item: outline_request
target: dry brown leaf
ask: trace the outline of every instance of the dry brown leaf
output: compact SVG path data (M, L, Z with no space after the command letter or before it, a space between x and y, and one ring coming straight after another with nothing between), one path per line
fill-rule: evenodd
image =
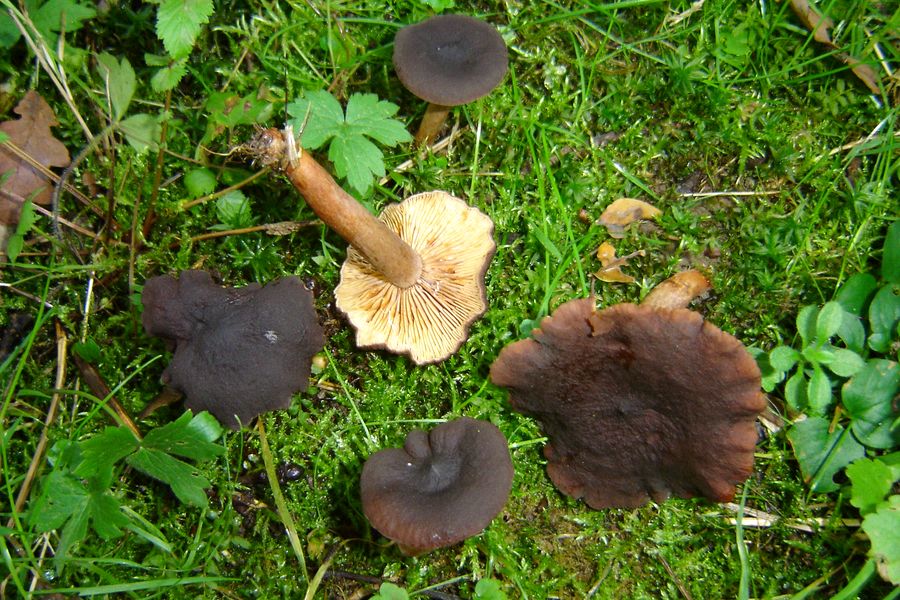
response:
M626 274L621 271L621 267L627 265L627 261L635 256L643 256L645 253L641 250L623 257L617 258L615 248L608 242L603 242L599 247L596 254L601 263L602 268L593 274L601 281L615 283L632 283L635 281L634 277Z
M7 134L13 143L36 162L47 167L66 167L70 161L69 153L65 146L53 136L50 128L58 124L52 109L38 93L32 90L27 93L14 110L21 118L0 123L0 130ZM3 144L0 148L0 173L12 172L2 184L3 191L8 193L0 197L0 214L6 217L10 214L18 215L19 205L13 198L26 198L31 196L34 202L41 204L49 203L53 186L42 173Z
M654 218L659 215L661 211L650 204L643 201L631 198L619 198L611 203L600 216L598 223L605 226L612 237L617 238L623 237L625 226L637 220Z
M849 55L844 55L842 58L855 74L870 90L873 94L880 94L881 90L879 83L880 79L877 73L872 67Z
M790 0L790 5L792 9L812 33L815 40L821 43L833 46L830 35L830 31L834 24L830 18L819 14L810 4L808 0Z
M685 308L695 299L699 297L710 289L710 284L706 277L696 270L688 270L676 274L656 286L644 299L640 304L661 308Z

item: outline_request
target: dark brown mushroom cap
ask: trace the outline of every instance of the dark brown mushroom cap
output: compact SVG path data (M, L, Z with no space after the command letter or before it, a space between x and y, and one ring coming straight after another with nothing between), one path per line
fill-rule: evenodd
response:
M184 271L177 280L170 276L154 277L147 281L142 292L143 313L142 320L148 334L165 339L174 349L173 358L162 374L162 381L183 393L186 398L186 407L196 411L208 410L227 427L238 428L262 412L288 407L293 393L307 388L312 356L324 346L323 332L317 322L311 294L298 277L288 277L262 286L251 284L242 288L227 288L216 285L209 274L203 271Z
M699 314L686 309L662 309L623 303L596 312L591 298L565 302L534 331L534 338L516 342L503 349L491 368L491 381L509 389L513 409L539 419L550 441L545 448L550 478L563 493L585 500L592 508L637 507L649 500L661 501L673 494L683 497L703 496L717 502L733 499L736 485L750 475L757 436L755 418L765 407L758 367L743 345L735 338L703 320Z
M496 426L486 421L464 417L436 426L430 433L415 429L408 434L403 449L394 448L381 450L371 455L364 465L360 482L363 511L373 527L385 536L397 542L404 554L414 555L457 543L481 532L503 508L511 489L513 469L506 439Z
M393 60L395 69L400 80L407 89L417 96L431 103L447 106L454 106L471 102L489 93L500 83L506 73L508 62L506 44L497 30L488 23L467 15L439 15L401 29L396 33Z

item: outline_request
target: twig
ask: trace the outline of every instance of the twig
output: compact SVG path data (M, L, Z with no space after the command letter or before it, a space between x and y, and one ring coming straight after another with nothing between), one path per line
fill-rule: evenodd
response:
M729 196L762 196L777 195L781 193L781 191L771 190L773 191L722 191L704 192L686 193L678 194L682 197L695 197L699 198Z
M137 439L141 439L142 435L133 420L118 400L116 399L111 390L95 367L75 354L73 357L82 379L94 395L101 399L106 398L108 403L113 409L122 421L125 426L134 434Z
M154 177L148 209L143 222L142 229L142 234L144 239L148 238L156 219L156 207L162 174L168 124L168 119L164 119L161 124L159 148L157 154L154 172ZM164 114L168 114L171 106L172 91L171 89L166 92Z
M803 521L784 519L776 515L744 506L743 510L744 516L741 521L743 527L766 528L771 527L780 521L789 528L810 533L815 531L813 526L821 527L835 521L834 519L816 518ZM862 522L858 519L841 519L836 521L847 527L859 527ZM733 503L726 503L722 506L728 510L736 513L740 511L740 506ZM737 519L729 518L725 520L731 524L737 524Z
M40 172L42 176L49 180L56 186L60 183L60 176L43 164L34 159L30 154L18 146L12 139L8 139L4 144L16 157L25 162L33 169ZM63 184L66 191L74 196L92 211L99 216L103 216L103 210L78 189L67 182ZM22 198L5 191L4 194L13 197Z
M270 235L276 236L285 235L298 231L303 228L313 226L322 223L317 219L302 221L285 221L243 228L221 231L217 231L198 235L190 238L191 243L205 240L229 236L263 231Z
M64 385L66 372L67 342L65 331L60 322L56 320L55 325L57 352L57 365L54 389L39 440L21 487L16 498L14 511L7 524L8 529L15 525L15 516L22 511L29 495L31 487L39 469L48 443L48 432L55 420L58 411L61 395L60 391Z

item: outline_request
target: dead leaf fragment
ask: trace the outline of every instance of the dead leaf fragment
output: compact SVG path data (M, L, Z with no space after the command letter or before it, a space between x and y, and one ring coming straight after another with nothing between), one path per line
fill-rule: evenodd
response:
M46 167L66 167L70 161L69 153L65 145L54 137L50 128L59 124L52 109L38 93L32 90L28 92L13 111L21 118L0 123L0 130L9 136L9 142L0 146L0 173L11 173L2 185L3 194L0 198L0 214L7 218L10 213L17 218L21 200L33 195L33 201L39 204L49 204L53 185L41 172L9 147L10 142L37 163Z
M612 202L604 211L597 222L605 226L612 237L619 238L624 237L624 229L628 224L641 219L653 219L662 212L651 204L632 198L623 197Z
M596 254L601 263L602 268L593 274L601 281L613 283L632 283L635 281L634 277L626 274L621 271L621 267L627 265L628 260L636 256L644 256L645 252L641 250L623 257L617 258L615 248L608 242L603 242L599 247Z
M685 308L695 299L707 292L711 287L707 278L695 270L688 270L676 274L657 285L644 299L640 304L661 308L673 309L678 308Z
M790 0L790 6L795 13L812 33L815 40L821 43L833 46L832 40L830 36L830 31L834 25L833 21L828 17L820 14L813 8L807 0Z

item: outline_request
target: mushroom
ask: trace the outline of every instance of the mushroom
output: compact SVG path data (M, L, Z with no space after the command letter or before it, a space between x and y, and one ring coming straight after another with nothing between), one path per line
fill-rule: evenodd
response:
M415 138L416 144L424 144L439 132L452 107L471 102L488 94L500 83L506 73L508 64L507 48L503 38L493 26L474 17L450 14L432 17L417 24L406 26L398 31L395 37L393 61L398 78L410 92L429 103Z
M310 292L298 277L287 277L265 285L251 284L242 288L227 288L216 285L207 271L183 271L178 279L170 276L156 276L146 282L142 294L144 328L149 335L165 339L174 350L173 358L162 374L162 382L182 392L186 398L186 407L198 411L207 410L226 426L237 429L262 412L289 407L293 392L306 390L310 373L311 358L324 346L323 332L317 322Z
M702 496L720 503L734 498L735 486L751 474L757 434L754 419L766 406L760 387L760 372L753 358L738 340L705 321L698 313L685 309L621 304L595 311L593 297L565 302L533 332L533 339L522 340L505 347L491 367L490 378L495 384L508 388L513 409L538 419L550 441L544 449L550 478L564 494L583 499L591 508L637 507L651 499L660 503L672 494L682 497Z
M467 338L469 325L487 309L483 280L490 260L494 253L493 224L489 217L450 194L438 191L418 194L387 208L378 219L341 188L327 172L306 152L297 149L290 130L267 129L259 133L248 145L249 152L264 164L281 169L317 215L351 245L341 272L341 282L335 290L336 304L356 329L358 346L407 353L415 364L438 362L453 354Z
M363 467L360 483L363 511L372 526L386 537L396 542L405 555L416 555L438 548L452 545L480 533L503 508L510 492L514 473L506 439L497 427L486 421L463 417L439 425L429 432L414 430L408 434L403 449L395 448L380 450L369 457Z

